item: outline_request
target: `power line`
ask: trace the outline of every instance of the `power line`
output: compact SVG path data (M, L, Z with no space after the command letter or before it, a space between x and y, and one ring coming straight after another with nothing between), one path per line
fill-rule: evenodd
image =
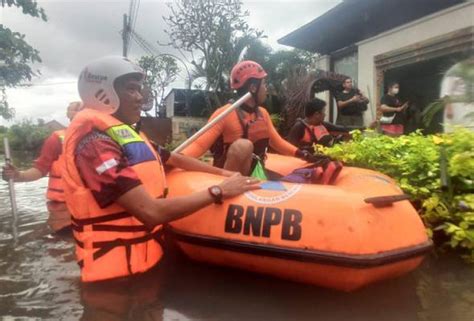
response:
M166 53L160 53L160 52L157 47L156 47L151 43L147 41L144 37L139 34L134 30L131 30L130 34L133 40L147 53L152 56L168 56L173 58L180 62L181 62L184 67L188 77L187 81L188 83L188 87L192 86L191 85L191 74L185 62L180 58L172 54ZM186 78L185 81L186 83Z
M131 32L132 39L133 38L142 49L149 54L154 56L156 55L160 55L160 53L158 49L151 43L149 42L136 32L133 29Z
M132 33L135 29L136 24L138 19L138 15L140 6L140 0L130 0L129 14L128 18L127 27L127 52L129 52L132 45L132 42L130 41L132 37Z
M131 47L131 24L134 13L135 5L135 0L130 0L129 10L127 18L125 18L124 29L126 41L125 48L126 46L126 52L128 53Z
M135 31L135 27L138 19L138 15L140 6L140 0L137 0L136 8L135 13L135 15L133 19L132 18L133 25L131 29L133 31Z

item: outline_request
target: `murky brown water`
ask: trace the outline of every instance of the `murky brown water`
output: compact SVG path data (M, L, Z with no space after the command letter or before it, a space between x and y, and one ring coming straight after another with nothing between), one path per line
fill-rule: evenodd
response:
M7 184L0 181L0 316L2 320L174 320L336 320L365 321L369 320L386 321L474 321L474 269L453 256L431 257L416 272L401 278L380 283L352 293L342 293L305 285L293 283L235 270L194 263L175 252L168 252L165 259L152 271L140 277L124 282L87 286L80 285L79 270L74 260L72 238L67 235L51 235L46 224L47 214L44 202L44 196L47 180L43 179L37 182L16 184L19 218L17 225L18 234L16 242L11 234L12 226Z

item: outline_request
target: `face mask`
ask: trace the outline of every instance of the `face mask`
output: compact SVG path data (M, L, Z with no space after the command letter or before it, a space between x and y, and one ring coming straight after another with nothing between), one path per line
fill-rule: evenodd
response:
M393 88L392 91L393 94L397 95L399 92L399 88Z

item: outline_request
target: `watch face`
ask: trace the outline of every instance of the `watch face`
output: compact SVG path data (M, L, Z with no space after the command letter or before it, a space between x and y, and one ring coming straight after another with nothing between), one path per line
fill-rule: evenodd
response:
M217 196L221 194L221 189L217 186L213 186L211 189L212 194L216 195Z

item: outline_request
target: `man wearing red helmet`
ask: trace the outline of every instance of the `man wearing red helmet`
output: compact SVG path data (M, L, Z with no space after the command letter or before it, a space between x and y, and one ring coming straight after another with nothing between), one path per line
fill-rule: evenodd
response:
M267 74L259 64L253 61L243 61L234 66L231 72L231 88L237 90L238 96L242 96L248 92L252 94L251 98L224 119L219 122L200 137L192 144L183 150L183 154L194 157L199 157L212 147L212 151L214 155L214 165L228 170L237 171L245 175L251 173L258 160L264 160L268 147L269 147L284 155L296 156L307 160L311 159L312 154L301 150L284 140L278 133L272 124L270 116L266 110L259 106L266 100L267 90L265 79ZM216 110L209 120L213 119L229 108L228 104Z

